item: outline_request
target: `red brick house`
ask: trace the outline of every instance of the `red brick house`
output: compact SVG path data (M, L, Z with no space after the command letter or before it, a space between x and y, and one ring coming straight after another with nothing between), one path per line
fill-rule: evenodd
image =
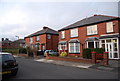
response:
M25 40L24 39L20 39L18 40L12 41L7 38L4 39L3 37L2 40L0 43L0 48L24 48L25 44Z
M59 52L63 51L63 50L67 51L69 55L78 55L82 56L83 48L104 48L106 49L104 50L109 52L109 59L119 59L120 57L119 44L120 38L119 40L120 36L119 37L120 29L120 23L119 19L120 19L119 17L108 16L102 15L95 15L90 17L89 17L81 20L68 26L63 28L59 30Z
M59 39L58 41L59 37L58 39L59 35L58 32L52 29L47 27L43 27L43 29L30 35L26 37L25 36L26 45L31 45L36 47L40 50L56 50L58 49L57 45L58 47L58 43Z

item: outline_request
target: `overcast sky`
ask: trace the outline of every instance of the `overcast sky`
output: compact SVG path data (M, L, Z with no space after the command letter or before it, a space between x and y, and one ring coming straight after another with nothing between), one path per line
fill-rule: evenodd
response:
M84 18L92 16L95 14L100 14L114 16L118 16L118 2L88 2L85 0L84 2L80 2L77 0L73 0L77 2L54 2L56 1L52 2L32 0L15 0L1 0L0 3L0 38L5 37L3 38L8 38L12 40L16 40L17 38L15 37L16 35L20 37L20 38L24 38L26 36L42 29L43 26L47 26L53 29L58 30L68 25L75 23L75 22ZM111 0L113 1L115 0Z

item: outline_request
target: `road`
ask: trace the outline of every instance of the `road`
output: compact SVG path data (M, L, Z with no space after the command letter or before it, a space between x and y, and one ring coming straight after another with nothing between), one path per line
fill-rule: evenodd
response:
M97 70L89 69L85 69L73 67L64 66L51 64L49 63L45 63L37 62L32 59L18 58L16 58L19 64L19 69L18 73L16 77L10 78L11 79L116 79L118 78L118 74L114 72L101 71Z

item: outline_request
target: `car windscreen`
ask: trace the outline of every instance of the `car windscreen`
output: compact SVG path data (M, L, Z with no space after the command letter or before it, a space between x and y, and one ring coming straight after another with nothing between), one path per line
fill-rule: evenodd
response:
M2 57L2 61L15 60L13 56L8 54L3 54Z

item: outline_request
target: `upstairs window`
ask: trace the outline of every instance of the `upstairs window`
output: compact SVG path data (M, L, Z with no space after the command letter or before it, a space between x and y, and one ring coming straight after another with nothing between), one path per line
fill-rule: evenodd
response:
M78 28L74 29L71 29L70 32L70 37L78 37Z
M106 22L106 27L107 33L109 33L113 32L113 22L108 22L107 24Z
M33 41L33 38L31 36L30 38L30 43L34 42Z
M47 36L48 39L51 39L51 35L49 33Z
M39 41L40 40L39 36L36 36L36 41Z
M65 31L62 31L61 34L61 38L64 39L65 37Z
M93 35L98 33L97 30L97 25L91 25L93 26L88 26L87 29L87 35Z

